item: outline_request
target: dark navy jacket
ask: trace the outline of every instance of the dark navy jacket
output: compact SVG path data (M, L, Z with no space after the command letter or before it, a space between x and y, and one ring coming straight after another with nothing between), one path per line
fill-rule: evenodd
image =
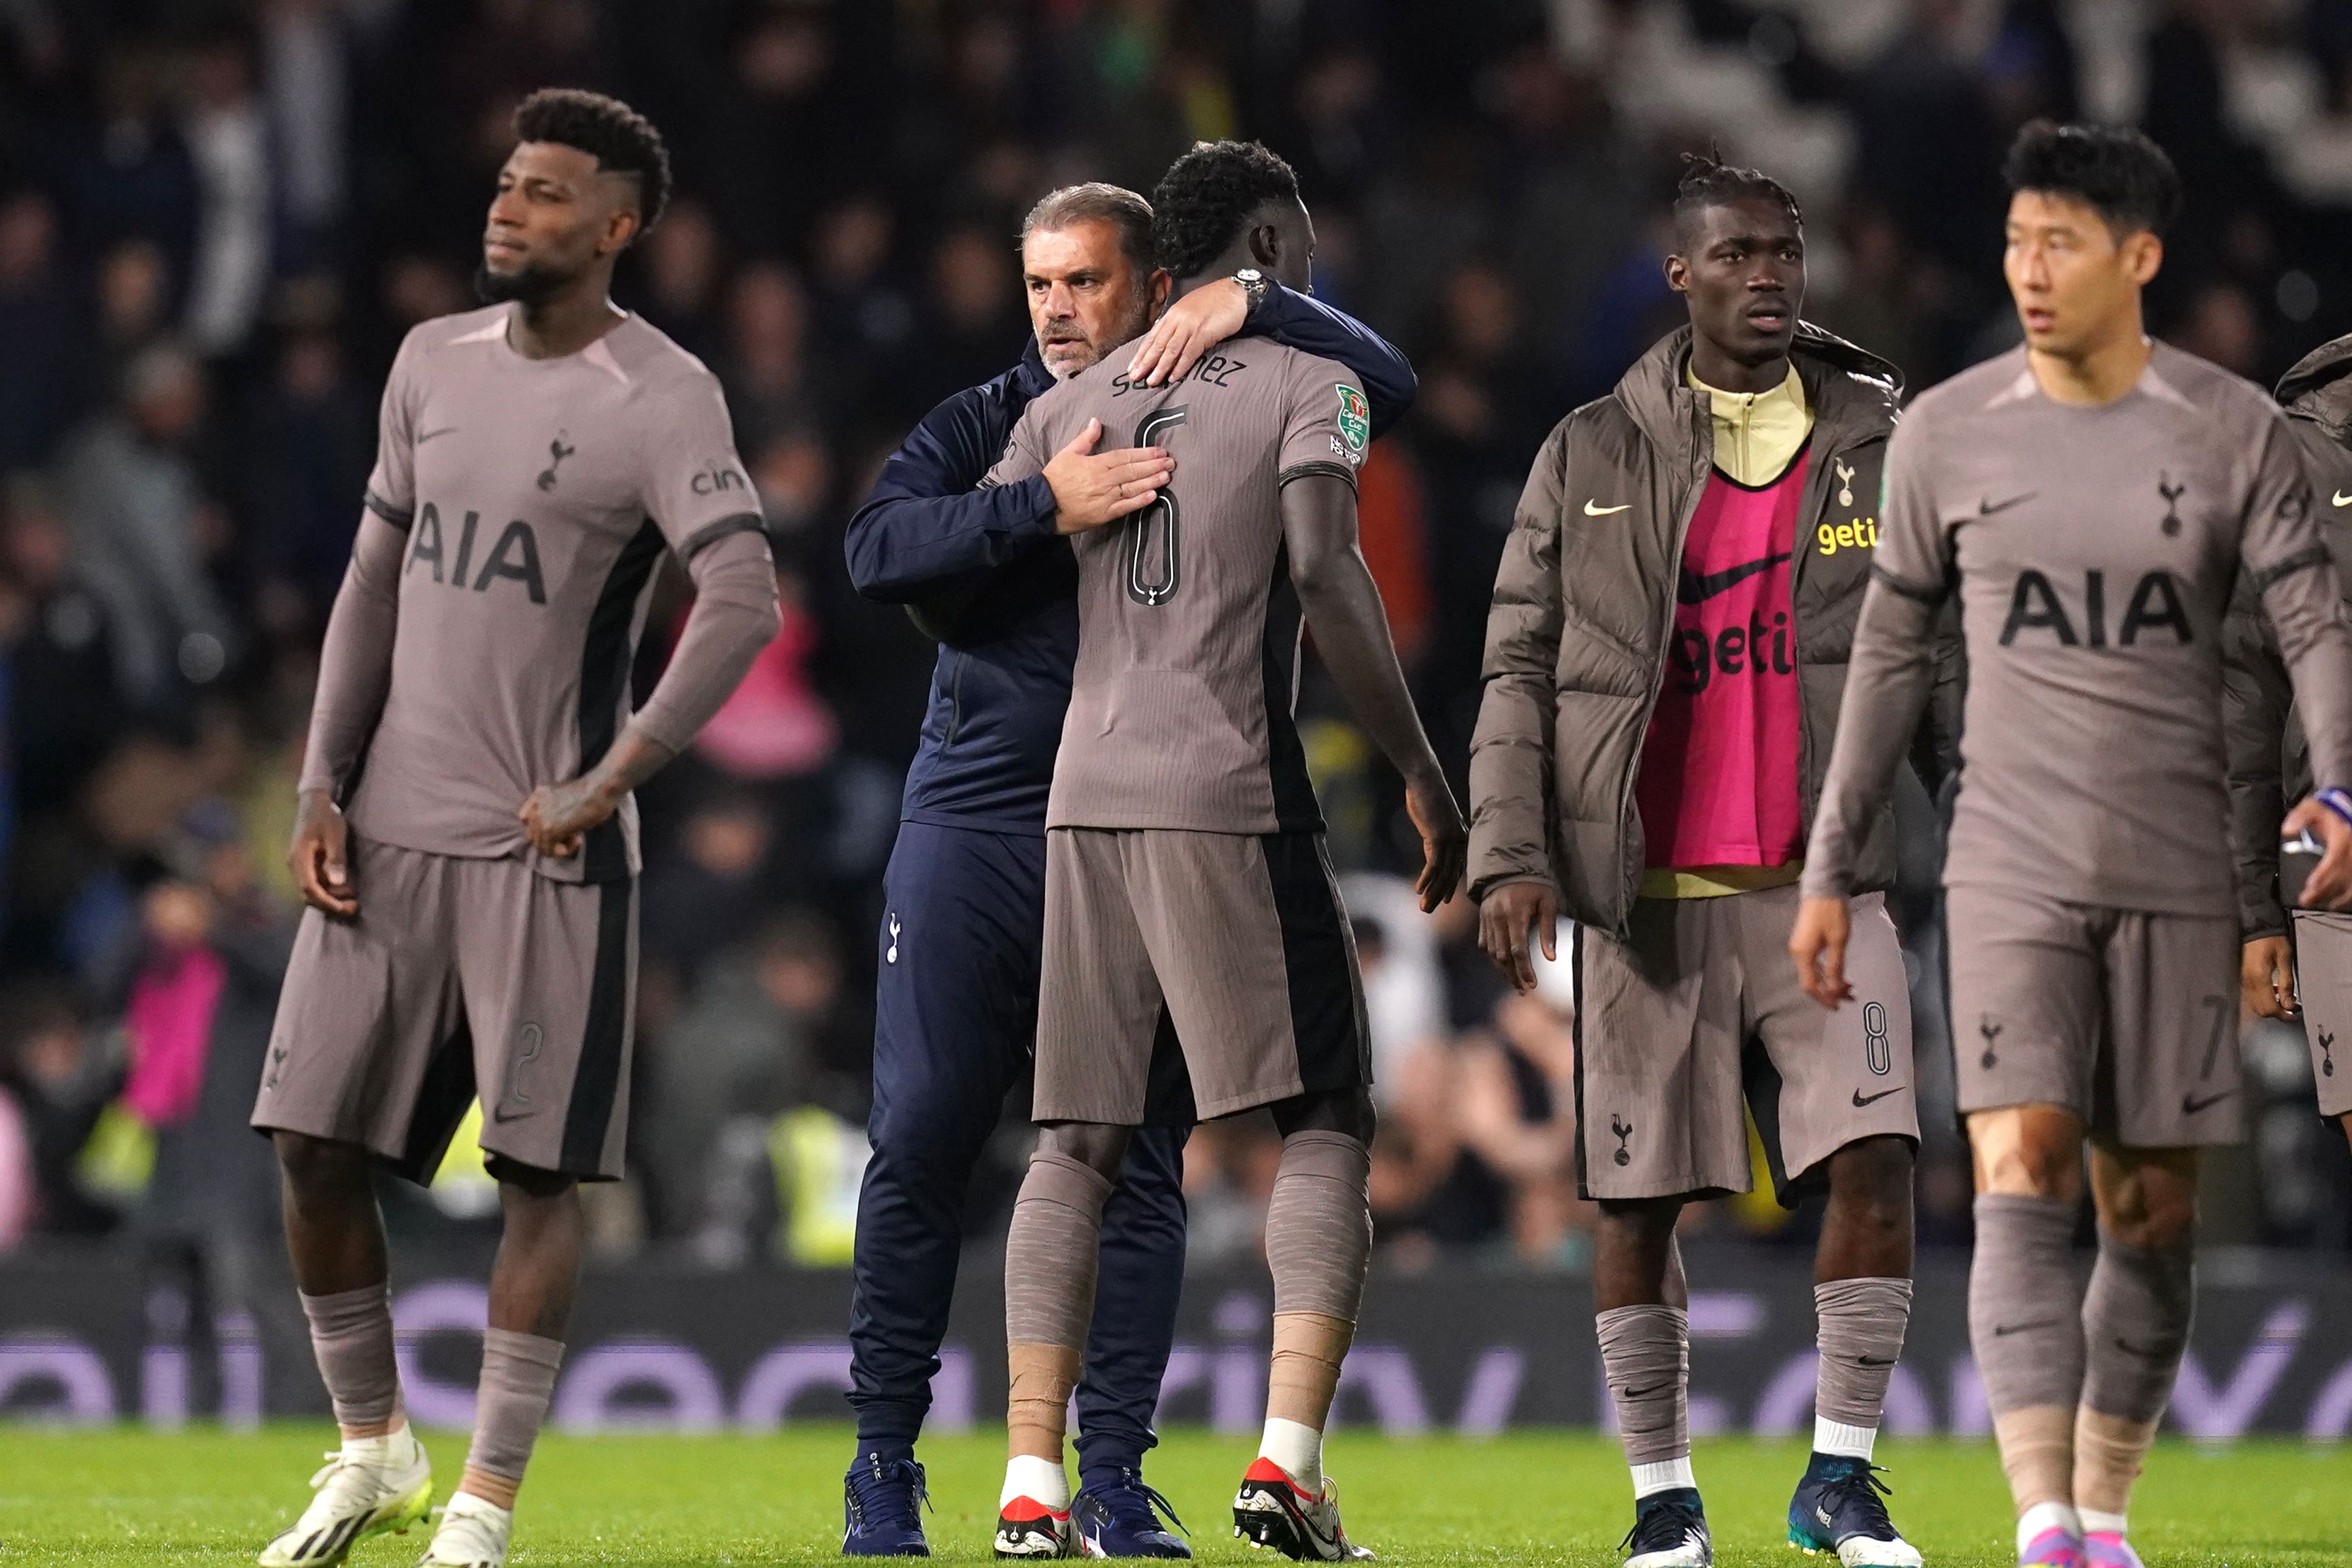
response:
M1055 384L1032 342L1015 368L936 406L885 464L873 492L848 526L845 552L853 584L869 599L905 605L941 646L918 752L905 785L902 821L1041 835L1078 643L1076 560L1066 540L1055 532L1053 494L1042 476L984 490L975 489L1001 457L1027 403ZM1244 331L1344 364L1362 380L1376 436L1408 410L1418 386L1410 364L1398 351L1353 318L1277 285L1252 316Z

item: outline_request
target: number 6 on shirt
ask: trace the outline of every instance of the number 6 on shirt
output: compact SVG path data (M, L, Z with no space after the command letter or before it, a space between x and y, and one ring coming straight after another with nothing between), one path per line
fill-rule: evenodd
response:
M1155 607L1169 602L1181 584L1181 505L1171 486L1163 486L1151 504L1138 511L1129 523L1127 583L1129 596L1140 605ZM1187 406L1180 405L1156 410L1139 424L1133 444L1137 448L1154 446L1164 432L1187 422ZM1152 538L1156 528L1162 531L1163 540L1159 549L1160 570L1156 577L1148 581L1145 574L1153 559Z

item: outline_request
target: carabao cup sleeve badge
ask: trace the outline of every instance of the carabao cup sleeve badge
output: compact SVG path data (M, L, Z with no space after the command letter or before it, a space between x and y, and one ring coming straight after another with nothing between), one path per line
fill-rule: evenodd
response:
M1335 385L1339 402L1338 428L1351 458L1360 462L1368 447L1370 437L1370 410L1368 402L1360 391L1343 383Z

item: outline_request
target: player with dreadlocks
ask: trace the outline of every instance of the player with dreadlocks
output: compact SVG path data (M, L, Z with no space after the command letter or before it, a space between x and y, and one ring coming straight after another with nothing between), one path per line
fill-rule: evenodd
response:
M1871 1458L1885 1392L1906 1331L1911 1290L1915 1114L1906 972L1883 894L1896 871L1891 814L1869 824L1849 966L1859 1003L1832 1015L1811 1005L1786 965L1806 832L1837 717L1848 647L1872 567L1881 467L1895 422L1900 375L1892 364L1801 321L1807 263L1799 205L1778 182L1711 155L1690 157L1675 200L1676 250L1664 265L1690 320L1642 357L1613 392L1563 419L1537 457L1498 574L1486 655L1486 689L1471 758L1473 894L1481 903L1481 945L1522 991L1533 986L1530 934L1553 956L1563 913L1579 933L1579 1185L1600 1207L1594 1268L1599 1344L1637 1497L1629 1568L1686 1568L1713 1560L1687 1435L1687 1295L1673 1233L1685 1203L1752 1186L1743 1107L1753 1111L1781 1203L1828 1193L1815 1268L1820 1361L1814 1453L1790 1508L1790 1540L1852 1564L1919 1564L1888 1519ZM1910 750L1931 791L1951 770L1957 667Z

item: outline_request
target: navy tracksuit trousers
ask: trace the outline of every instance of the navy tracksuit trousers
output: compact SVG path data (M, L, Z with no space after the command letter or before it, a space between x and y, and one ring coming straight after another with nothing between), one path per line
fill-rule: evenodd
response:
M850 1332L860 1452L908 1457L928 1409L963 1239L962 1217L971 1173L1034 1049L1042 945L1046 841L1040 837L902 822L885 879L886 909L880 938L869 1161L859 1196ZM1120 1466L1140 1468L1172 1339L1185 1252L1186 1208L1181 1182L1185 1128L1140 1128L1105 1211L1096 1308L1076 1394L1081 1479Z

